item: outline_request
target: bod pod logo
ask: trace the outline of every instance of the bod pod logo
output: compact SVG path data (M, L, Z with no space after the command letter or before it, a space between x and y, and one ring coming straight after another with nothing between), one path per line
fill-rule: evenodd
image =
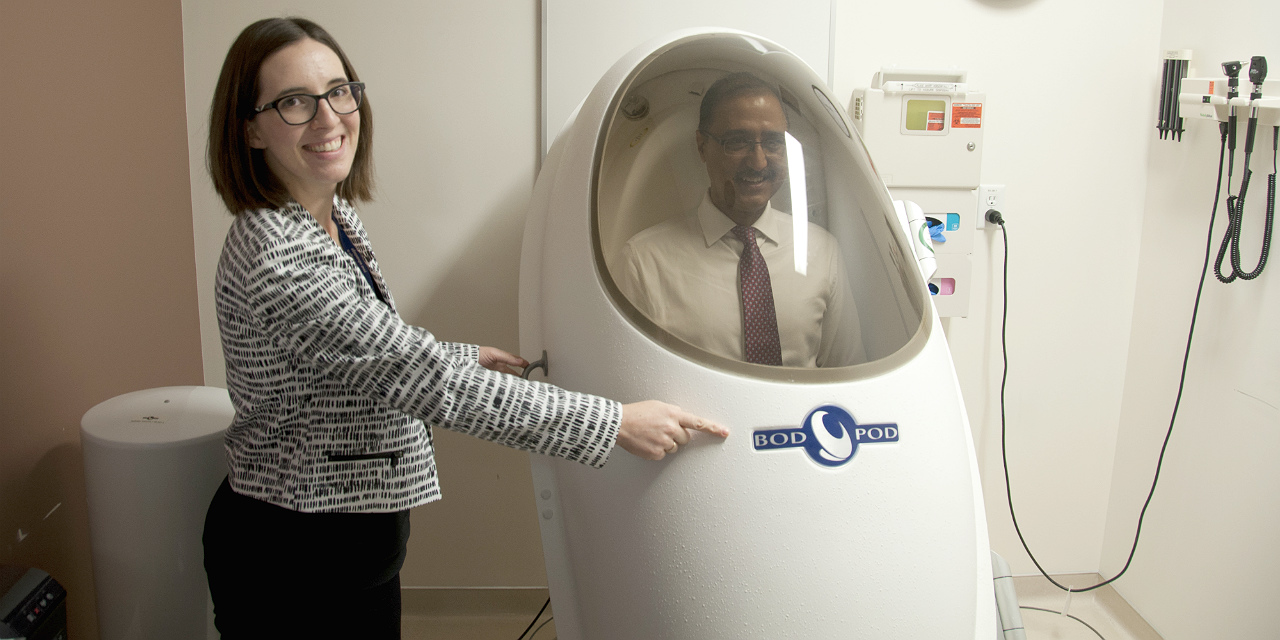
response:
M863 443L898 442L899 431L897 423L868 424L859 425L847 409L827 403L811 410L799 428L789 428L756 430L753 434L753 448L758 451L794 448L803 448L812 460L825 467L839 467L851 460L857 450L858 445Z

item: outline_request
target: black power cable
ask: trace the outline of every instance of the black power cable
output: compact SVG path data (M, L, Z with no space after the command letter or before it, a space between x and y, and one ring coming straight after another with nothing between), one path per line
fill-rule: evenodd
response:
M533 640L541 630L545 627L550 623L554 621L554 617L550 617L535 628L532 634L529 635L529 640ZM553 636L553 640L557 640Z
M1001 451L1007 498L1013 523L1021 544L1037 569L1051 584L1069 593L1088 592L1110 584L1125 574L1131 565L1140 537L1143 522L1155 492L1183 393L1192 340L1204 285L1212 253L1213 231L1222 179L1222 167L1225 155L1227 137L1225 129L1222 134L1218 179L1203 263L1185 348L1177 393L1168 429L1161 448L1151 486L1139 516L1132 547L1124 566L1116 575L1097 584L1082 588L1075 588L1062 585L1051 577L1034 556L1019 526L1013 502L1007 462L1005 401L1008 367L1006 331L1008 310L1008 256L1007 233L1003 218L998 211L988 209L985 218L1001 228L1004 247L1003 289L1003 311L1001 329L1001 340L1003 367L1000 397L1001 415Z
M518 640L525 640L526 636L538 621L546 610L550 603L550 597L546 601L535 617L517 639Z

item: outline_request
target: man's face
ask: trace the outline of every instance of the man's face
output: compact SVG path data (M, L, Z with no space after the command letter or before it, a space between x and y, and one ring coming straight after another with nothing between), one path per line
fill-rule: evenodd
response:
M736 94L716 106L706 130L697 132L698 153L706 166L710 182L710 200L724 213L738 224L749 225L758 218L787 177L787 163L784 140L787 119L777 98L767 91Z

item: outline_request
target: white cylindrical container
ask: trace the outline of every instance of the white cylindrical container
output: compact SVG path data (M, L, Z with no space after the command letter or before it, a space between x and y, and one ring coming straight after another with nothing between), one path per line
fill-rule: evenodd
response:
M222 435L233 419L234 411L226 389L185 386L150 389L121 395L98 404L84 415L81 429L100 635L103 640L170 640L176 638L218 638L212 624L201 537L205 514L215 491L226 474Z

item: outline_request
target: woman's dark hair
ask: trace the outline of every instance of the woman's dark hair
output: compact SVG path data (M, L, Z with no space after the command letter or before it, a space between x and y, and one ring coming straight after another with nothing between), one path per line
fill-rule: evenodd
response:
M358 77L346 55L331 35L317 24L302 17L261 19L245 28L232 45L224 62L211 105L207 163L216 190L229 210L237 215L254 209L283 206L293 198L267 167L263 150L250 148L247 138L246 123L253 118L259 87L259 71L264 60L279 50L298 41L309 38L327 46L337 55L349 80L358 81ZM359 109L360 129L350 174L337 186L337 196L352 202L371 200L373 187L372 146L373 125L371 107L366 93Z

